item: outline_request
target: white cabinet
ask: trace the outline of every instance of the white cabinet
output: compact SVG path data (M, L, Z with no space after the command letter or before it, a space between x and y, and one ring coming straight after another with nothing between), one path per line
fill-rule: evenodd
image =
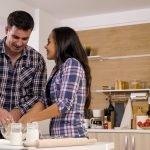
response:
M133 146L133 149L130 150L150 150L150 134L144 134L132 133L131 135L130 133L130 138L131 136L133 143L132 141L133 145L130 146Z
M102 133L90 132L89 135L90 138L95 138L100 142L114 142L115 144L115 150L150 150L150 134L148 133L111 133L113 132Z

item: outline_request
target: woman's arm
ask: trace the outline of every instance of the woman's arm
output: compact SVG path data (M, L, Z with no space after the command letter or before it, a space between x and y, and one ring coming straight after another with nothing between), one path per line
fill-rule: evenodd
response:
M55 117L60 116L61 114L59 110L57 105L55 103L50 106L47 108L43 110L43 107L40 105L43 104L39 102L37 103L36 103L30 111L22 117L19 121L20 122L24 124L28 123L29 122L39 121Z
M36 102L38 103L34 104L32 108L24 115L20 118L18 122L24 123L25 121L25 123L30 122L30 116L32 116L32 115L37 113L41 111L45 108L44 104L40 102Z

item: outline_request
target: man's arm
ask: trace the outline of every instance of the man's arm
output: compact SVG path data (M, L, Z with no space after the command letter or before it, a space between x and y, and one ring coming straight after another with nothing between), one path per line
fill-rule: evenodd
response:
M40 61L38 63L38 67L35 71L35 74L31 84L29 88L30 89L26 96L24 97L23 98L25 102L24 104L18 104L20 105L16 107L20 110L20 111L22 115L26 113L30 108L31 110L31 108L34 104L38 102L38 101L43 95L46 85L47 80L47 76L46 65L44 59L41 57Z

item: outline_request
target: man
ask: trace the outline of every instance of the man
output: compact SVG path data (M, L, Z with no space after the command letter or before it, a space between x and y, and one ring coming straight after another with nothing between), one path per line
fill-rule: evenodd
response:
M13 121L17 122L21 117L24 114L40 99L45 88L46 82L46 67L45 62L42 56L36 51L32 48L27 45L30 35L34 27L34 21L31 15L24 11L14 11L8 16L6 29L5 27L6 37L2 40L0 40L0 123L4 126L8 125L9 123Z

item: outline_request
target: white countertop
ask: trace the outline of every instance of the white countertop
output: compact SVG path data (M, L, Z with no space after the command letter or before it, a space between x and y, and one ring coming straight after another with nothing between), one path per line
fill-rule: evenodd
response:
M69 149L74 150L93 150L91 149L98 150L113 150L114 148L114 143L110 142L111 143L105 142L98 142L95 144L88 145L82 146L77 146L67 147L63 147L47 148L43 148L27 147L28 148L21 146L14 146L10 145L10 142L9 141L4 139L0 139L0 150L14 150L12 149L17 150L50 150L48 149L53 150L71 150Z
M150 130L146 130L142 129L141 130L131 129L88 129L86 130L90 133L94 132L99 133L139 133L150 134Z

